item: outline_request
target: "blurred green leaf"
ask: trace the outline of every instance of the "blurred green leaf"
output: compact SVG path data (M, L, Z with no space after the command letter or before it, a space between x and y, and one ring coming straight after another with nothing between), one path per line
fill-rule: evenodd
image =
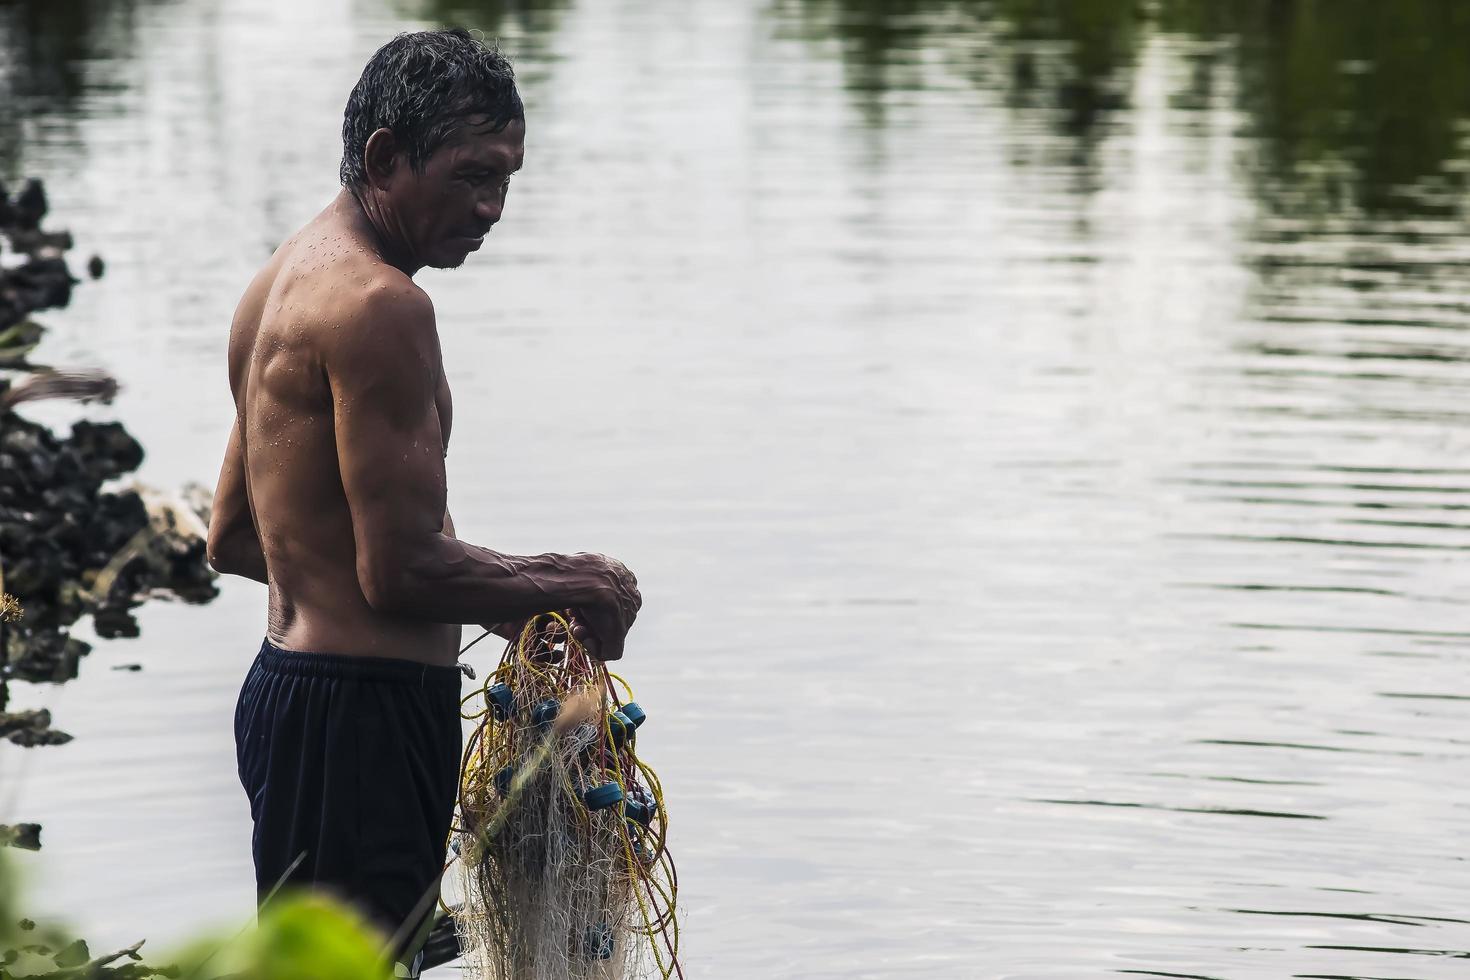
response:
M328 897L310 892L284 896L262 911L258 927L242 931L232 941L208 936L194 939L165 966L146 964L139 952L140 942L94 959L86 942L51 923L39 923L18 915L19 891L14 865L0 856L0 980L226 980L391 980L393 966L382 954L386 939L356 913Z
M78 939L73 942L55 954L54 960L57 965L63 967L74 967L87 963L92 957L85 941Z
M256 975L264 980L355 980L359 978L392 978L391 965L380 955L386 941L360 917L321 895L300 894L273 904L262 913L260 924L254 936Z
M303 892L280 897L261 912L258 926L227 943L198 942L174 959L181 966L180 976L192 980L227 977L231 980L388 980L393 977L392 964L381 955L386 939L353 911L323 895Z

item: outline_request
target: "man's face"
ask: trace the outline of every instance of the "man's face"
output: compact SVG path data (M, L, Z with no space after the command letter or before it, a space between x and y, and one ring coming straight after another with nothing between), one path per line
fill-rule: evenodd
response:
M492 132L483 117L471 117L451 138L431 154L421 175L403 166L391 191L395 210L418 260L430 268L456 268L464 262L469 253L478 249L492 225L501 219L511 175L523 165L525 124L514 119L499 132Z

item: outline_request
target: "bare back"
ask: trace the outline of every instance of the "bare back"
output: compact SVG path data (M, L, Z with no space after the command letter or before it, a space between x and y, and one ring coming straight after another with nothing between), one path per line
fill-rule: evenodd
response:
M452 665L459 645L461 626L385 614L370 607L360 583L352 512L344 486L337 427L354 409L354 398L333 382L329 366L335 353L363 343L364 298L386 287L417 290L403 273L389 266L337 210L331 206L278 249L245 292L232 323L228 359L247 497L270 579L268 638L285 649L410 659ZM433 348L434 396L439 438L435 443L431 425L414 447L425 455L424 465L441 467L451 425L451 401L435 339ZM445 512L443 532L452 536L454 530ZM394 325L377 323L372 328L391 331ZM372 356L371 350L358 349L353 356Z

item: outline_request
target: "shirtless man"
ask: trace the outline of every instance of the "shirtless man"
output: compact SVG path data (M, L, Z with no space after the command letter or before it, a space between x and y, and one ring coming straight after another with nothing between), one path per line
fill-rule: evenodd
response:
M250 799L258 895L262 899L281 881L329 888L360 907L390 934L401 928L438 878L456 792L461 741L457 660L462 623L483 623L507 636L529 615L570 610L577 634L597 657L616 660L642 601L633 574L615 560L596 554L510 556L458 540L447 509L444 460L452 415L432 303L411 278L421 267L458 267L502 216L510 177L523 163L524 115L508 63L462 30L401 35L376 52L347 101L341 193L277 251L244 293L231 328L227 366L237 411L215 495L208 545L210 565L269 585L269 614L265 639L241 691L235 722L240 775Z

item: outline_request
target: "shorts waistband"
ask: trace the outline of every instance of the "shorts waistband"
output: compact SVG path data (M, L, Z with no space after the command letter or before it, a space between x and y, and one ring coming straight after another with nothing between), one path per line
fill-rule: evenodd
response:
M279 648L266 637L260 648L258 660L264 670L280 675L381 681L422 687L450 689L457 693L460 689L462 675L457 667L428 664L406 659L296 651Z

